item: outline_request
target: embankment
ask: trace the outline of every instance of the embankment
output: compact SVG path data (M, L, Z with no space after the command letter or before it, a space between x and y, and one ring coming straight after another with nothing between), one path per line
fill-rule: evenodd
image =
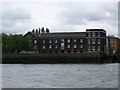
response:
M107 56L105 55L101 55L87 54L88 55L84 54L2 54L2 63L5 64L69 64L67 63L72 64L87 63L95 64L106 63L111 63L112 61L113 56L111 55Z

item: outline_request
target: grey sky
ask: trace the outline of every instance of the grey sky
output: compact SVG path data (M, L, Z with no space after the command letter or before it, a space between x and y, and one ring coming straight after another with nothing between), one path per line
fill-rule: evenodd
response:
M16 33L20 33L24 34L34 28L45 27L49 28L51 32L79 32L84 31L89 28L101 28L106 30L108 34L117 36L118 32L118 2L87 2L75 2L71 1L63 2L65 1L59 2L40 2L42 1L34 2L9 2L5 1L7 2L2 3L2 27L2 32L7 33L11 33L15 34Z

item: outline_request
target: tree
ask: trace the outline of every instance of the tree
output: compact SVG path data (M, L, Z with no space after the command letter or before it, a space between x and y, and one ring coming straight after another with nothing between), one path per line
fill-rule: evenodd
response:
M22 36L24 35L20 35L14 34L16 35L9 34L11 35L3 34L2 35L2 47L3 51L2 49L3 53L8 53L19 52L23 50L25 50L26 51L31 49L31 42L26 38Z
M2 52L1 53L2 50L2 34L0 34L0 55Z
M36 31L33 29L32 32L33 33Z
M36 33L38 34L38 29L36 29Z
M25 50L26 51L32 50L31 49L31 42L27 39L29 38L22 37L19 44L20 47L18 49L21 51Z
M45 33L44 27L42 27L41 30L42 33Z
M39 29L39 35L40 33L40 27Z
M10 48L9 50L9 35L8 35L4 33L0 34L2 35L2 52L6 52L5 53L9 52Z
M46 33L49 33L50 32L48 28L46 28Z

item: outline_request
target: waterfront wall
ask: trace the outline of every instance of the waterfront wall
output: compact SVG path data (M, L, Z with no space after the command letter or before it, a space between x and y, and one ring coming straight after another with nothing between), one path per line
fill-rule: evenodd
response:
M68 64L66 63L72 64L87 63L95 64L96 62L96 64L105 63L111 63L112 61L113 56L111 55L108 56L104 55L99 55L95 54L97 55L92 54L94 55L90 54L85 55L83 54L3 54L2 57L2 63L5 64Z

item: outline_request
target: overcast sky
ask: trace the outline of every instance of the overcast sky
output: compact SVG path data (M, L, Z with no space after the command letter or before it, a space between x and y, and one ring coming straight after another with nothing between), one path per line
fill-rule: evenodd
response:
M72 0L68 1L58 1L52 0L48 2L47 0L45 2L40 0L38 1L32 0L24 2L24 0L20 2L16 2L13 0L9 0L9 3L7 0L3 0L2 4L1 2L2 11L2 15L1 19L2 21L2 32L12 34L24 34L27 32L32 30L33 29L44 27L49 28L51 32L81 32L91 28L98 28L103 29L107 31L107 35L113 35L117 36L118 34L118 1L116 0L111 0L104 2L99 2L91 1L93 2L88 1L82 2L81 0L77 1ZM106 0L102 0L100 1L104 1Z

